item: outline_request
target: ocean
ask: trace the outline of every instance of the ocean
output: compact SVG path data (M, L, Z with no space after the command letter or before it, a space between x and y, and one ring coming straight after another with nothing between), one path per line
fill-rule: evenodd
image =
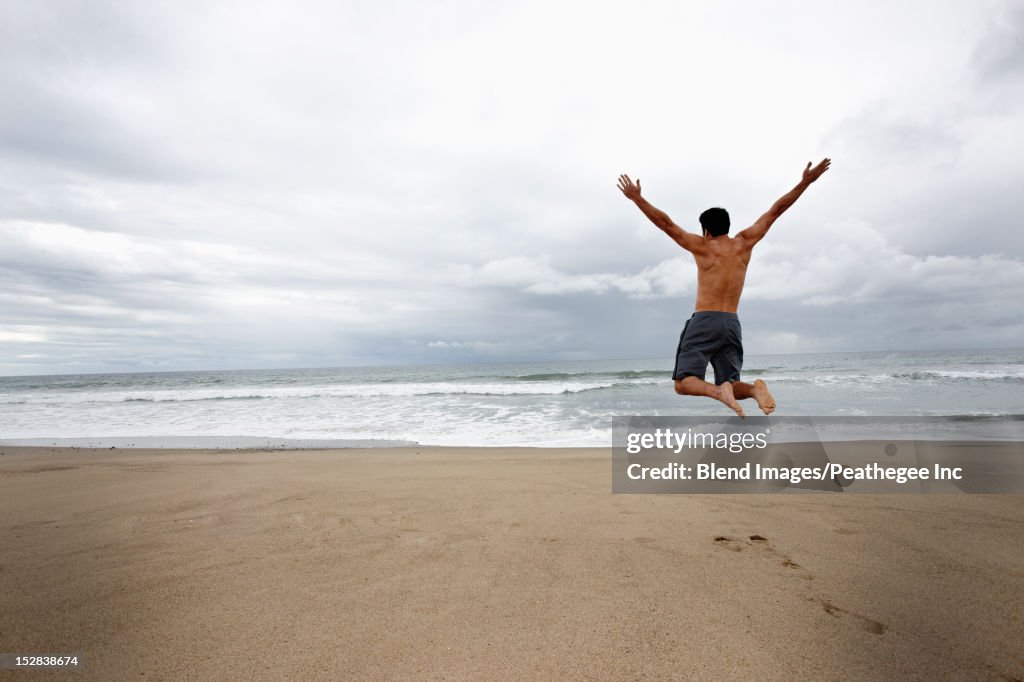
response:
M51 376L0 377L0 443L94 446L233 447L420 445L490 446L608 446L611 442L611 419L617 416L729 416L725 407L710 399L676 396L670 377L672 358L657 359L310 369L165 372ZM1020 423L1024 416L1024 349L1005 350L921 352L865 352L747 356L742 378L766 380L778 401L778 416L992 416ZM743 401L748 414L760 414L753 401Z

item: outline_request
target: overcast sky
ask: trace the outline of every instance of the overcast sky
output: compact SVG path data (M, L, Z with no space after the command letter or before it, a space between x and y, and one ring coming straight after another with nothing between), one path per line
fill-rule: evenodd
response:
M748 353L1020 346L1024 333L1024 2L505 2L88 2L3 0L0 16L0 374L313 366L547 359L662 357L670 368L681 325L693 310L696 271L692 261L614 188L619 173L641 178L645 196L685 228L699 231L697 215L710 206L725 206L741 230L798 181L805 162L830 156L834 166L776 225L754 253L740 310Z

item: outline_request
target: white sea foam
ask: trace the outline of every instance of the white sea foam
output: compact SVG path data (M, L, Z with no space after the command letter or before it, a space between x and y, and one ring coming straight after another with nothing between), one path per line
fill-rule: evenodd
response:
M0 378L0 440L32 438L235 438L326 439L338 442L403 441L440 445L601 445L609 443L612 417L630 415L722 415L722 406L711 400L676 396L670 379L671 359L647 362L609 361L394 368L210 372L88 376ZM775 356L764 362L749 357L745 378L763 378L771 385L783 415L833 415L1024 414L1024 392L1013 386L994 392L990 387L1024 380L1024 350L997 354L819 354L812 356Z

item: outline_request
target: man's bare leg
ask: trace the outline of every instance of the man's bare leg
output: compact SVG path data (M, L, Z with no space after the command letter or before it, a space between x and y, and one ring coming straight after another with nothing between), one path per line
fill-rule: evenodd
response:
M675 389L678 394L710 397L723 403L732 409L741 417L746 415L734 396L733 391L733 385L727 382L719 386L711 384L694 376L688 376L683 379L675 381Z
M776 409L776 403L766 384L763 380L758 379L752 384L740 381L732 382L734 397L738 400L749 398L754 398L765 415L771 414Z

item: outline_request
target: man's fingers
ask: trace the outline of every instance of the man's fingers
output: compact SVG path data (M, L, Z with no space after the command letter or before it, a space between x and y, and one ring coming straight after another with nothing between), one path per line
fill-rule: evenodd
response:
M628 196L628 192L633 190L640 191L640 181L638 177L635 184L626 174L621 174L619 178L618 188Z

